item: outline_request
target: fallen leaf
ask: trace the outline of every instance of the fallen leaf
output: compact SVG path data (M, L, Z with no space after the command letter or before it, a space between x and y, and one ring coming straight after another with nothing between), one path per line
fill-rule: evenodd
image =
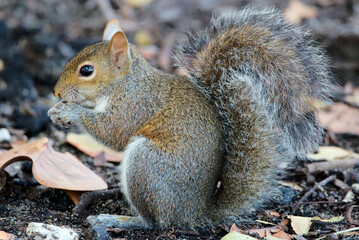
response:
M124 2L133 7L137 7L138 8L143 7L147 5L153 1L154 0L124 0Z
M117 152L106 147L97 142L91 137L89 135L85 134L68 133L66 137L67 142L86 154L94 158L95 158L101 154L104 153L104 158L108 161L117 162L121 162L123 159L123 153L121 152Z
M346 218L342 216L333 217L329 219L322 219L318 216L316 216L312 218L312 220L317 221L329 223L337 223L342 221Z
M293 188L294 190L303 191L303 188L298 185L298 184L290 182L281 182L280 184L283 186L287 186Z
M349 190L346 194L343 200L341 201L345 203L353 202L355 198L355 195L352 190Z
M334 133L349 133L359 135L359 109L351 107L346 104L338 102L333 104L332 108L329 110L318 110L318 119L320 123L330 131Z
M79 191L90 191L103 189L107 189L107 184L98 176L82 163L74 156L69 153L60 153L55 151L52 147L48 145L48 138L42 138L35 141L18 146L0 155L0 171L2 171L5 167L14 162L27 160L33 162L32 167L32 171L35 179L41 184L47 187Z
M4 231L0 231L0 239L3 240L15 240L16 238L16 236L12 234L8 233Z
M140 31L137 31L134 37L135 42L137 46L144 46L149 45L154 43L154 39L150 36L148 32L142 30L138 30Z
M277 232L273 234L272 233L272 237L275 237L277 239L290 240L295 238L291 235L284 232L284 231L281 230ZM266 238L264 239L268 239L270 238Z
M241 233L234 231L231 232L227 234L222 238L220 239L223 240L256 240L258 239L244 234L241 234Z
M297 23L301 21L303 19L307 19L316 17L318 15L318 11L316 7L308 5L305 4L298 0L291 0L288 6L284 11L284 15L287 20L293 23Z
M230 228L230 232L234 231L241 232L241 231L237 226L235 223L233 224L232 224Z
M48 187L77 191L90 191L106 189L107 185L102 178L98 176L76 158L76 157L69 153L63 153L57 152L49 145L46 150L40 155L38 159L33 160L33 167L32 169L35 179L41 184Z
M344 87L350 88L348 90L348 94L345 94L344 99L351 104L358 106L359 106L359 90L358 86L357 88L352 88L354 87L350 84L351 85L347 86L349 83Z
M257 234L261 237L263 238L267 236L268 235L272 235L269 233L274 233L280 231L280 227L277 226L273 227L264 228L256 229L249 229L247 232L250 234Z
M261 237L263 238L267 235L266 234L267 229L265 228L261 229L250 229L249 228L248 233L253 234L257 234Z
M277 212L271 211L268 213L272 216L276 217L280 217L280 214Z
M1 58L0 61L0 73L4 68L4 62Z
M322 146L318 148L318 152L315 154L307 154L307 157L314 160L325 160L330 161L347 159L352 158L359 158L359 154L355 153L351 151L346 150L342 148L333 146Z
M283 219L279 225L280 226L282 227L286 227L290 222L290 220L288 219L284 219L284 221Z
M295 233L299 235L307 235L309 231L309 229L311 225L311 219L313 219L309 217L293 216L288 216L288 217L291 221L291 225Z
M30 160L37 159L46 148L47 142L48 144L48 139L46 138L41 138L41 139L18 146L0 155L0 171L10 164L17 161Z
M64 190L65 192L71 199L74 203L75 205L80 201L80 197L83 193L83 191L78 191Z

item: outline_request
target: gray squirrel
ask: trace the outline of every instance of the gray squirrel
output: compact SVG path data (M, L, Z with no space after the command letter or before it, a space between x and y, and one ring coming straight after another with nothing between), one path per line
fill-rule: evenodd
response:
M278 164L296 158L302 158L306 152L315 151L322 140L323 131L315 116L315 102L330 103L332 76L322 51L302 28L291 24L284 20L280 12L272 8L258 8L248 7L240 11L215 15L208 29L188 34L180 43L174 53L178 67L186 71L187 76L169 75L150 66L134 46L128 42L117 20L110 21L107 25L101 41L85 48L66 65L55 87L54 95L63 99L49 110L48 114L54 123L67 127L77 125L101 143L115 150L125 149L125 156L121 169L121 181L122 191L135 213L135 217L110 215L90 216L90 222L129 228L164 228L175 225L184 228L201 227L221 223L230 223L247 214L251 209L261 207L270 197L269 192L276 192Z

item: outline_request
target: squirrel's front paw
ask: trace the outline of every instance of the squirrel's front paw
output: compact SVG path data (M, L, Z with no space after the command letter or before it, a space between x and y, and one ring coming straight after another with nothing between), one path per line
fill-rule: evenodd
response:
M76 114L75 107L73 106L77 105L69 102L65 100L62 100L54 106L48 110L48 115L52 121L53 122L58 125L68 128L71 126L76 124Z

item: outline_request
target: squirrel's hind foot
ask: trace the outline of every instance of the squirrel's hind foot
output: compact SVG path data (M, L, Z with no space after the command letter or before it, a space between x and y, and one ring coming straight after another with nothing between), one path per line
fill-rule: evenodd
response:
M87 222L93 227L99 224L103 225L105 227L114 227L118 228L135 229L152 229L149 225L145 223L141 217L136 217L120 215L102 214L96 216L92 215L87 217Z

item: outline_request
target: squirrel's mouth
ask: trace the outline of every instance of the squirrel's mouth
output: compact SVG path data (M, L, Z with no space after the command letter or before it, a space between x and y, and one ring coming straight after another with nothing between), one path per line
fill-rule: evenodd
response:
M78 91L70 91L65 94L63 94L63 98L62 99L76 104L86 108L90 108L91 109L95 107L96 105L95 101L91 100L80 94L79 93Z
M83 107L87 108L91 108L91 109L95 107L96 105L97 104L93 101L86 99L87 100L78 101L74 101L75 103Z

